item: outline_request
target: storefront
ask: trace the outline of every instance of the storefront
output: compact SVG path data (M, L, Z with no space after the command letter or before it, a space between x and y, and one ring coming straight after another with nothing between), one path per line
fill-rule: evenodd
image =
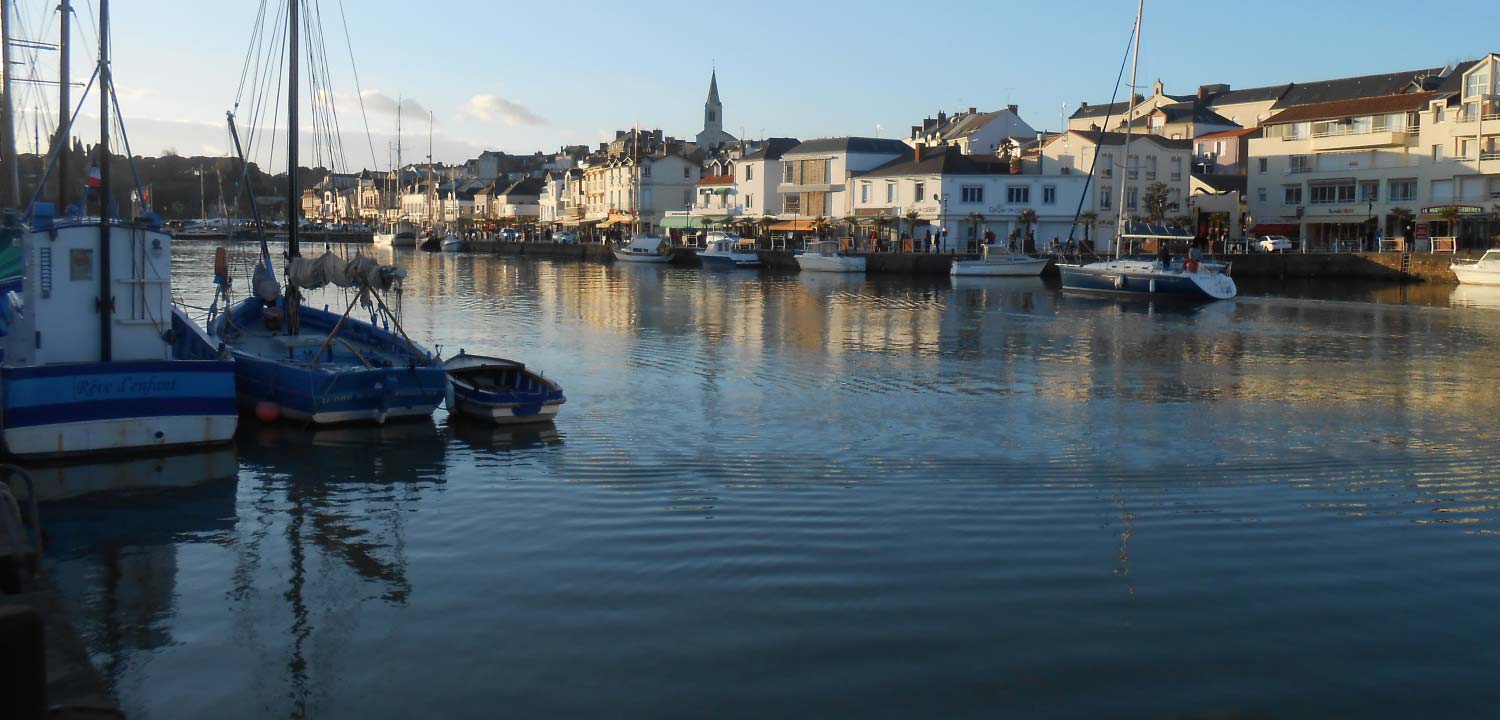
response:
M1500 245L1500 215L1485 212L1484 207L1467 205L1423 207L1416 217L1419 238L1423 237L1436 239L1435 249L1440 251L1489 249Z

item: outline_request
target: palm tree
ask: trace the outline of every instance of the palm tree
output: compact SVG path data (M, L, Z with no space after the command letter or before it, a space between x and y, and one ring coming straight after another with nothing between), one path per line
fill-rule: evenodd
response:
M1098 214L1093 211L1086 211L1079 214L1078 221L1083 225L1084 233L1083 243L1088 245L1091 241L1091 228L1098 222Z
M1458 231L1457 224L1461 215L1457 206L1450 204L1441 208L1437 214L1446 223L1449 237L1457 238Z
M914 208L909 210L903 215L907 223L907 229L915 247L917 223L920 218L920 213Z
M764 242L769 242L770 236L770 227L776 222L775 219L769 216L763 216L758 219L754 223L758 229L761 241Z
M1027 241L1034 241L1032 238L1032 228L1038 221L1037 213L1032 208L1028 208L1019 212L1018 220L1025 228L1022 238L1022 251L1035 250L1035 248L1026 248Z
M829 225L829 221L826 217L819 215L812 220L811 227L816 237L821 241Z
M975 211L966 216L966 220L972 224L974 229L972 235L973 240L976 245L980 242L980 229L985 219L984 215Z

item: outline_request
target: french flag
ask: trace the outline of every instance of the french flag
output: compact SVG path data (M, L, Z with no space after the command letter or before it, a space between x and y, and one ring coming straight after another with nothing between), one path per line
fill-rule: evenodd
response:
M86 182L87 188L98 188L102 186L102 179L99 168L97 164L92 164L90 168Z

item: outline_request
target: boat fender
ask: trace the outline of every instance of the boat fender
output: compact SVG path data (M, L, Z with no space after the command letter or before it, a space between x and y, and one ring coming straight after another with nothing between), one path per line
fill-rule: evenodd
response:
M1126 285L1126 280L1123 274L1116 277L1114 281L1114 286L1116 289L1123 290Z
M1185 258L1183 264L1183 270L1187 273L1197 273L1199 269L1199 261L1194 258Z
M214 259L214 278L216 284L227 284L229 280L229 275L227 265L227 256L226 249L221 246L216 248Z
M1156 279L1152 278L1149 282L1148 286L1148 290L1151 294L1156 292Z

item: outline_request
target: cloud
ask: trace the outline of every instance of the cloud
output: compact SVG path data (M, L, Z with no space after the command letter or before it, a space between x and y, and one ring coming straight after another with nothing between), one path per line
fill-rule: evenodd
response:
M462 115L488 121L498 120L510 126L539 126L548 124L547 120L529 110L525 106L496 95L477 95L470 98Z
M366 109L373 113L394 116L398 114L398 100L378 90L366 90L361 93L361 98ZM399 103L400 110L403 114L415 116L425 116L429 110L413 98L400 98Z

